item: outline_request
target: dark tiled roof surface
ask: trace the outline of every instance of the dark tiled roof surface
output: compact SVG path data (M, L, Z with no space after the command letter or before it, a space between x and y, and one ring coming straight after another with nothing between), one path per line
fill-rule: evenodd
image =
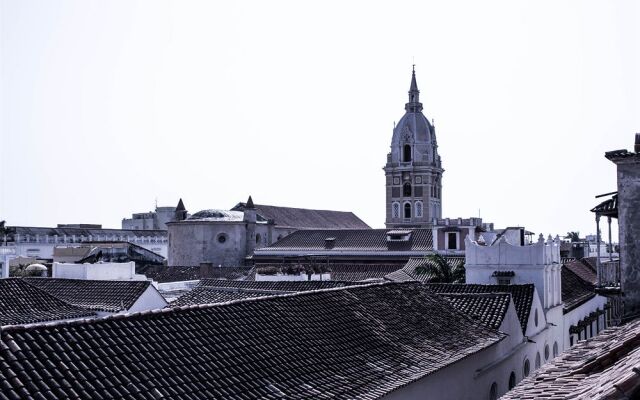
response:
M195 288L189 292L181 296L169 305L172 307L179 307L200 304L210 304L221 303L243 299L270 296L287 293L292 293L292 291L257 290L214 287L203 286Z
M612 216L617 218L618 214L618 195L614 195L613 197L600 203L591 210L591 212Z
M207 277L218 279L227 279L232 280L245 279L251 274L251 267L222 267L218 268L214 267L209 269L208 275L203 276L200 266L170 266L168 267L154 268L144 272L146 277L160 283L197 280Z
M564 305L564 312L566 313L574 309L592 298L596 295L593 285L585 281L565 266L563 266L561 272L561 286L562 298Z
M429 272L421 272L421 269L434 263L434 261L428 258L420 257L411 257L402 269L402 272L393 273L386 276L387 280L398 281L403 281L414 280L422 282L429 282L433 277ZM465 261L465 257L444 257L452 268L456 268L462 266Z
M451 302L455 308L475 319L479 320L491 328L498 329L502 323L509 306L511 297L510 293L486 293L450 294L442 293L441 295Z
M72 323L26 328L2 329L0 351L1 394L7 398L35 399L60 398L104 399L208 399L212 398L263 399L349 398L374 399L456 362L498 342L506 336L466 316L419 284L392 284L361 286L244 300L225 304L166 309L162 311L106 318L83 323Z
M595 269L593 269L587 259L583 259L581 260L574 260L564 263L564 267L565 267L578 276L583 280L594 285L597 283L597 275Z
M4 279L0 279L0 325L10 325L27 324L48 321L89 317L95 316L95 313L69 304L31 285L19 278L8 278Z
M320 260L318 263L312 264L302 263L298 264L304 269L306 267L322 267L323 271L328 271L332 280L345 281L361 281L365 280L378 279L382 280L388 274L402 268L403 264L374 264L352 263L324 263ZM259 273L260 268L272 268L282 270L283 264L265 263L255 264L255 266Z
M636 320L624 326L608 329L589 340L580 342L563 353L559 357L544 365L530 377L523 380L512 390L503 396L502 399L616 399L637 399L640 395L640 376L637 369L640 364L640 321Z
M409 241L387 242L387 229L347 229L345 230L300 230L289 235L277 242L265 248L256 250L254 254L259 254L261 250L285 250L318 251L326 250L324 241L328 238L335 238L331 250L372 251L432 251L432 229L414 229Z
M150 281L124 281L102 280L90 280L47 278L23 278L31 285L35 286L52 295L64 301L79 307L96 311L117 312L131 308L133 305L150 285Z
M316 290L357 285L355 282L329 281L236 281L208 279L202 279L197 287L231 288L261 290L284 291L295 292Z
M534 289L534 284L512 285L491 285L469 284L425 284L427 288L437 293L511 293L516 310L524 334L525 333L527 324L533 303Z
M304 229L366 229L370 227L353 213L349 212L325 210L320 210L262 205L255 204L256 213L260 216L262 220L273 220L277 226ZM231 210L243 211L246 203L240 203Z

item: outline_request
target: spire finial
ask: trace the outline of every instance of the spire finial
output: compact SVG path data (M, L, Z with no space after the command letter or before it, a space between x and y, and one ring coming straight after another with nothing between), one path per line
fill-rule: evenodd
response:
M422 106L419 100L419 91L417 85L415 71L415 64L413 64L412 69L412 75L410 89L408 93L409 95L409 102L405 106L405 110L413 112L418 112L422 110Z
M255 207L252 198L251 194L248 199L246 204L245 209L254 209Z

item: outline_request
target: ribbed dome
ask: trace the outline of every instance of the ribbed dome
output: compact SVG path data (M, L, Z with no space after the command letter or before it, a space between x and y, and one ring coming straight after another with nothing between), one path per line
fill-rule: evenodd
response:
M392 146L400 144L400 142L410 142L423 144L432 143L435 138L433 134L434 130L425 115L421 112L407 112L400 120L394 129L392 141Z

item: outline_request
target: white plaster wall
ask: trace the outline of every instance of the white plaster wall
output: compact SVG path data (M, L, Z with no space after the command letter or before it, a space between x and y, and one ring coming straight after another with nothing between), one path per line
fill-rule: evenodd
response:
M563 346L565 350L571 347L569 329L573 325L577 325L578 322L583 319L598 308L603 309L607 302L606 297L596 295L595 297L564 315L563 322ZM604 316L600 316L600 330L604 329ZM594 322L593 332L596 333L595 330L596 326ZM574 346L577 342L577 336L574 343Z
M156 253L162 256L166 259L168 256L168 243L135 243L139 246Z
M142 275L135 274L135 262L121 263L105 263L87 264L63 263L53 262L52 278L102 280L142 280L147 279Z
M149 286L130 308L125 312L131 313L149 310L157 309L161 309L167 306L168 304L166 301L153 285L149 285Z

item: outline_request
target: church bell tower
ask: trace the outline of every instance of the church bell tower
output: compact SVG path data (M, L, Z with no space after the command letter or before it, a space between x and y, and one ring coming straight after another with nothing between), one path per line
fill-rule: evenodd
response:
M438 156L435 129L422 112L423 107L419 100L419 91L417 85L414 65L409 93L409 102L405 104L405 114L394 127L391 145L391 151L387 156L387 163L384 168L386 179L386 228L417 227L427 227L432 225L434 218L441 218L442 184L442 177L443 171L439 154Z

